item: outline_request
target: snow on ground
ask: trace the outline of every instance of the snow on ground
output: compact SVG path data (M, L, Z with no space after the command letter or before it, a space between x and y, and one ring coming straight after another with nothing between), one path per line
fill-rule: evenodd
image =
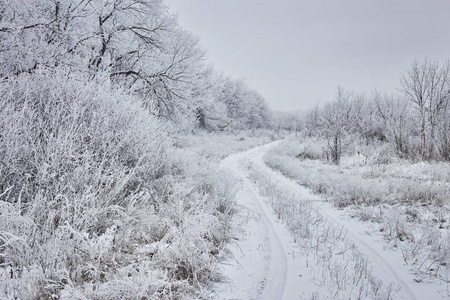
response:
M391 298L408 300L419 299L446 299L448 287L441 282L416 282L411 270L405 265L399 250L388 248L381 234L372 228L371 222L362 222L350 217L342 211L338 210L300 185L267 167L263 162L263 154L271 147L279 142L275 142L268 145L254 148L248 151L231 156L224 160L221 165L234 171L241 180L241 186L235 223L236 228L241 228L241 232L236 232L236 241L229 246L234 258L221 264L224 273L229 281L216 287L217 299L310 299L314 294L320 298L322 290L313 279L315 271L310 257L305 257L298 245L294 241L286 226L280 222L266 203L256 187L248 177L248 171L243 167L245 163L252 162L281 185L300 195L302 199L317 200L316 205L317 210L326 218L337 226L341 226L347 230L347 236L360 252L368 258L372 274L383 281L387 285L399 286L400 290Z
M247 177L244 170L240 166L241 159L258 152L268 146L264 146L231 156L222 162L222 166L232 169L241 179L242 187L238 199L238 212L237 216L239 227L245 229L239 235L236 242L231 245L230 249L235 258L221 265L229 281L225 284L218 287L218 298L223 299L294 299L298 293L298 287L304 283L305 279L302 273L305 269L305 259L297 255L298 247L283 224L279 223Z

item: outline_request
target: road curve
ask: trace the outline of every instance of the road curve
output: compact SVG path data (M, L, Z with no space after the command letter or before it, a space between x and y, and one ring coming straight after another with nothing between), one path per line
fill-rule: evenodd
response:
M221 162L221 167L233 171L241 183L238 201L241 216L240 221L246 215L245 224L241 223L246 229L244 235L240 237L232 248L235 259L230 263L224 265L224 271L230 278L229 284L218 288L218 299L297 299L301 298L302 283L309 279L303 276L305 269L305 259L295 255L297 248L285 226L278 221L259 193L257 188L248 178L248 173L242 165L251 161L278 183L285 186L305 199L319 199L317 206L319 212L326 218L337 226L343 226L348 232L348 238L353 242L360 252L368 257L375 276L382 278L384 282L388 283L392 282L401 287L400 291L395 295L394 299L414 300L423 299L445 299L440 293L424 286L414 285L413 276L406 267L402 267L391 252L385 259L384 242L375 237L361 233L361 229L365 224L356 220L342 219L342 213L323 201L317 196L298 184L266 166L263 161L263 155L271 147L279 142L275 142L270 144L254 148L250 150L230 156Z

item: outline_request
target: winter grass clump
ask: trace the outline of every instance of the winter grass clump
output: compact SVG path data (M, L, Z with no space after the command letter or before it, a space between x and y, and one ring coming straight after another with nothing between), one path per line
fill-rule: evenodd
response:
M62 71L40 71L35 74L28 74L5 79L0 86L0 197L0 298L15 299L175 299L208 298L211 283L222 279L216 267L228 238L230 222L233 212L234 183L228 174L219 173L204 160L201 164L190 162L184 152L172 146L173 142L167 133L171 130L142 108L139 100L118 88L110 87L108 78L99 76L92 80L83 75L67 74Z
M384 145L380 145L380 149L373 149L371 157L370 151L363 151L342 158L340 166L332 165L317 159L313 161L298 156L306 147L302 142L291 140L284 141L267 154L264 159L267 165L315 192L324 195L338 208L348 208L348 213L365 221L373 221L392 247L400 249L402 253L405 263L412 266L417 277L417 281L421 281L425 278L437 278L450 283L449 276L450 256L448 252L450 210L448 208L448 199L450 199L450 181L447 175L450 170L448 163L438 162L414 162L406 160L389 158L380 162L380 153L388 153ZM312 141L305 141L306 145Z

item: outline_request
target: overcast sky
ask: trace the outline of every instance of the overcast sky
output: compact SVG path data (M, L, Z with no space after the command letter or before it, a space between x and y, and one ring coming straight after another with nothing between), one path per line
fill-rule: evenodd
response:
M178 15L181 26L199 36L216 69L234 77L244 77L250 86L259 91L275 110L292 111L300 109L305 110L318 102L323 103L333 99L338 85L348 90L370 93L375 88L382 92L396 92L401 74L406 71L415 58L421 60L425 57L442 61L450 59L450 0L295 0L166 0L171 10Z

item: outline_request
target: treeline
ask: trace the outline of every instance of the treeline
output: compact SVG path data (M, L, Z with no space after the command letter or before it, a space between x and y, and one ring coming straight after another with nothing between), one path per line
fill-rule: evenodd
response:
M21 74L31 74L38 70L50 72L58 68L70 72L79 72L85 74L90 80L101 74L107 74L109 82L132 93L153 115L174 121L185 126L197 126L211 130L260 128L269 126L270 111L264 99L241 80L232 79L215 72L208 63L203 49L195 36L181 28L162 0L54 0L1 0L0 5L0 77L2 81Z
M326 139L327 145L323 150L325 158L338 165L343 153L354 148L357 143L367 145L378 142L384 142L389 143L398 156L413 159L438 160L450 160L450 65L448 61L442 64L424 59L421 63L417 61L412 63L411 68L402 76L399 87L400 93L396 95L390 95L374 92L369 96L351 93L339 87L334 101L327 103L322 107L316 106L301 117L294 118L294 122L288 122L291 129L294 124L309 136L318 136Z

